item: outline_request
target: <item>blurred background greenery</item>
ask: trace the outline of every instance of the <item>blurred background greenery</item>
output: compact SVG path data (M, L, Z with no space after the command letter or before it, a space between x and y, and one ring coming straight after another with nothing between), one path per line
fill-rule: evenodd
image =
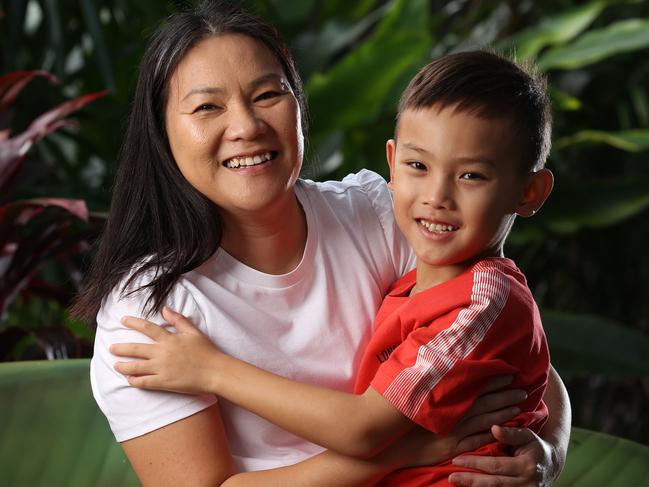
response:
M398 96L412 75L429 60L448 52L492 45L519 58L534 60L549 77L555 113L554 146L548 165L556 175L556 189L539 216L517 222L506 251L524 271L541 308L555 366L567 383L574 410L574 424L649 444L649 180L649 2L637 0L585 1L559 0L533 1L335 0L249 0L245 3L276 25L290 43L304 77L310 105L311 132L305 176L317 179L338 178L365 166L387 176L383 143L391 136ZM66 126L35 144L0 194L0 361L86 357L91 354L92 330L69 317L65 310L78 287L108 207L111 183L136 77L137 65L147 37L163 17L191 2L150 0L2 0L0 7L0 73L38 69L54 73L59 84L40 76L27 84L11 107L0 108L0 177L5 167L7 128L13 135L24 131L37 116L65 100L109 88L110 94L75 113L76 127ZM88 217L59 205L27 218L8 211L27 198L70 198L90 209Z

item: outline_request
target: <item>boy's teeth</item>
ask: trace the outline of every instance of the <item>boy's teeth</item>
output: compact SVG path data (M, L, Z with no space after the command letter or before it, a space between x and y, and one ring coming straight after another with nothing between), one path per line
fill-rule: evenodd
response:
M242 166L251 166L265 162L272 158L271 152L268 152L263 154L250 157L235 157L225 162L225 166L229 168L236 168Z
M431 232L438 233L450 232L456 230L456 228L450 225L431 223L427 222L421 219L420 222L427 230Z

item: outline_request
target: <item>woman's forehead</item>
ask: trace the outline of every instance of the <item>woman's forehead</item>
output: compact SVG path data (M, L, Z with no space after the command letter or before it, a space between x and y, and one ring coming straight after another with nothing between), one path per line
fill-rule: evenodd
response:
M274 74L285 77L284 71L280 62L272 51L260 41L241 34L227 34L210 37L202 40L186 53L171 76L180 86L208 81L226 85L231 82L240 82L256 79L261 76Z

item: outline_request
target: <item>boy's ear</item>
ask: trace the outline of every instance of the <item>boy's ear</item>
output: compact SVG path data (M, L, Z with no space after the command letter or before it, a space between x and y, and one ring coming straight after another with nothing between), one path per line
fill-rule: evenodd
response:
M388 184L389 187L392 188L394 177L394 161L396 149L396 139L389 139L386 143L386 157L390 170L390 180Z
M527 175L527 180L523 195L516 208L516 214L523 217L529 217L535 214L541 207L551 192L554 184L554 178L552 172L545 168Z

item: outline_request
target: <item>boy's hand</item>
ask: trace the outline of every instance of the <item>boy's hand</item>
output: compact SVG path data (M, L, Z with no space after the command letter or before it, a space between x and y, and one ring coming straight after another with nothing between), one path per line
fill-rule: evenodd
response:
M498 486L509 487L546 487L551 485L557 477L559 472L550 471L554 464L551 445L527 428L509 428L497 426L492 426L493 435L497 441L515 447L514 457L462 456L453 459L453 463L460 466L480 470L485 473L466 472L450 474L449 481L454 485L461 486L484 487Z
M158 325L143 319L132 317L122 317L122 322L126 327L139 331L154 341L153 344L132 343L114 344L110 347L110 352L117 356L141 359L127 362L117 362L114 366L115 370L127 376L128 381L132 386L145 389L165 390L183 393L212 393L212 379L218 372L217 365L212 363L221 353L205 334L201 333L185 316L164 307L162 313L165 320L176 329L178 333L173 333Z

